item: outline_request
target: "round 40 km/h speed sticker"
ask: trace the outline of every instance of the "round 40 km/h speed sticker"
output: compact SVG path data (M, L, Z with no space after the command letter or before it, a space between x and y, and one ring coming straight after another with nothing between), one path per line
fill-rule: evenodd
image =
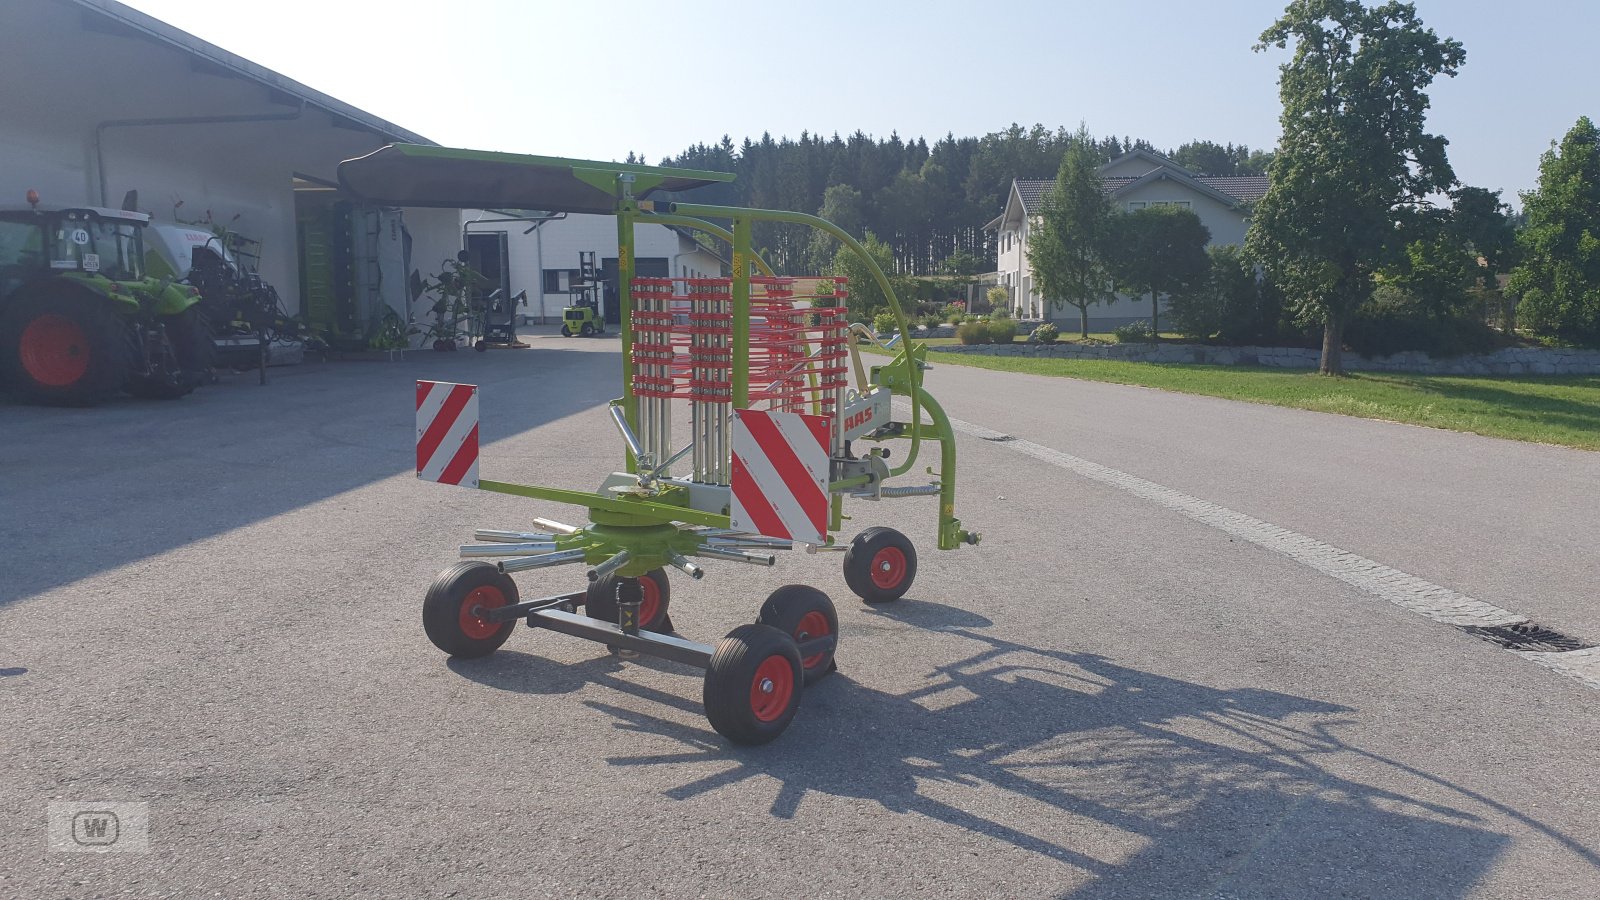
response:
M90 236L87 230L80 228L74 230L71 234L71 239L74 244L80 245L87 245L90 240Z

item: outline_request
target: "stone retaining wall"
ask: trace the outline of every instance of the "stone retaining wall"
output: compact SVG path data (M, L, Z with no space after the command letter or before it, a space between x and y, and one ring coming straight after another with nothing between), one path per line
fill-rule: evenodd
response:
M959 345L937 348L941 351L1003 356L1029 356L1167 363L1190 363L1314 369L1321 360L1317 349L1269 347L1224 347L1188 344L1042 344L1021 342L1007 345ZM1506 348L1488 354L1432 359L1425 352L1411 351L1371 359L1347 352L1344 359L1346 370L1400 372L1447 375L1600 375L1600 350L1529 348Z

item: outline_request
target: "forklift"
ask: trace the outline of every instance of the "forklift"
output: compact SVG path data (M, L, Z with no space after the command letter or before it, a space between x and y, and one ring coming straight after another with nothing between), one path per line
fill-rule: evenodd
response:
M573 305L564 308L561 335L568 337L579 335L587 337L605 332L605 322L600 307L603 286L598 275L595 251L579 251L579 281L569 286L577 299Z

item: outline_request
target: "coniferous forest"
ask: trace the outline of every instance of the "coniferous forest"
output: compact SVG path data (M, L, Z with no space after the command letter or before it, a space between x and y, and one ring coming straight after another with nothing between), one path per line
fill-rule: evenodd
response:
M1073 133L1066 129L1014 125L979 138L948 135L930 144L926 139L875 138L862 132L825 138L803 131L798 139L766 135L737 144L726 134L717 144L699 144L656 162L660 165L737 173L734 183L701 188L685 200L816 213L858 236L870 233L887 245L899 275L969 275L993 269L993 254L982 225L1001 213L1012 178L1053 179ZM1160 152L1198 173L1216 175L1264 173L1271 154L1246 147L1198 140L1164 151L1139 138L1096 138L1094 148L1104 160L1136 148ZM780 274L810 274L828 271L834 258L835 243L809 228L765 223L755 226L755 245ZM628 162L648 162L640 155L630 154Z

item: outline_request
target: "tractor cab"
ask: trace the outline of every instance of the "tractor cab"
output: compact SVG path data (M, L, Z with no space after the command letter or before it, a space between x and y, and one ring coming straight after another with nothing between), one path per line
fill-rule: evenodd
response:
M0 272L4 272L4 287L0 287L0 297L30 278L65 272L78 272L118 282L138 281L144 278L143 251L143 231L149 217L142 213L90 207L49 210L33 208L0 210Z

